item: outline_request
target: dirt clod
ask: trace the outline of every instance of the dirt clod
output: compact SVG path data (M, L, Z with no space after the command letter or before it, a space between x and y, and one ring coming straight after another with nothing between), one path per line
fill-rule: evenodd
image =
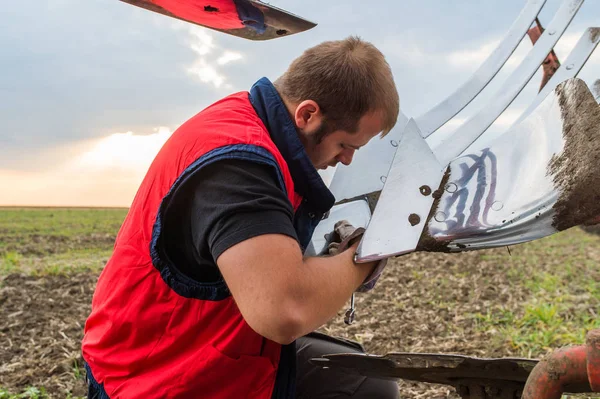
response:
M571 227L582 224L600 214L600 174L597 169L600 162L600 108L591 94L585 82L578 80L570 80L558 86L556 90L562 114L563 124L563 137L565 141L563 152L553 157L548 166L548 175L552 176L555 187L560 193L559 199L554 206L555 214L552 225L559 230L564 230Z

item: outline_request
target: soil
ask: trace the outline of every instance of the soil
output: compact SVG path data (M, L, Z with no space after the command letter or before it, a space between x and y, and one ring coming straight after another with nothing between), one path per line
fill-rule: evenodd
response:
M53 235L31 234L24 238L10 235L3 235L0 231L0 241L4 244L4 248L0 248L0 255L6 252L15 252L25 256L33 255L40 256L51 254L63 253L72 250L93 246L97 246L111 247L115 240L115 234L99 234L79 235L74 237L63 235Z
M84 323L90 311L91 299L98 275L85 273L66 276L49 276L41 278L14 274L0 280L0 387L7 389L23 389L29 386L44 386L51 397L64 398L71 394L75 396L84 396L86 392L84 383L82 378L75 380L72 375L83 375L82 361L80 347Z
M600 163L600 108L584 82L580 80L571 80L558 86L556 90L559 100L563 122L563 135L565 142L563 151L552 159L548 166L548 174L552 176L555 187L560 193L559 199L554 206L555 214L552 225L560 231L586 222L600 215L600 175L597 168Z
M356 322L348 327L343 321L345 308L329 323L319 330L325 333L361 342L368 353L382 355L391 352L452 353L481 357L518 356L517 349L498 339L495 329L482 330L471 315L479 313L500 312L509 309L517 312L532 294L522 287L516 289L512 280L505 278L511 271L510 262L499 262L492 257L505 254L505 248L485 251L489 258L484 258L478 251L455 254L431 253L415 253L390 260L375 289L368 293L356 295ZM85 395L80 347L84 323L88 315L97 273L79 273L60 276L47 276L35 277L13 274L0 279L0 387L11 392L20 392L28 386L45 387L51 399ZM424 399L459 398L452 388L447 386L399 381L399 388L403 399Z
M477 253L451 254L416 253L391 260L375 290L365 294L358 294L356 300L356 321L351 327L343 323L343 308L338 316L320 331L362 342L369 354L382 354L397 351L451 353L479 356L510 355L501 344L491 345L489 336L479 330L466 315L492 308L498 303L522 300L521 293L512 292L496 266L482 261ZM70 393L75 396L85 395L80 345L84 323L88 315L97 273L80 273L71 275L35 277L13 274L0 280L0 387L16 393L29 386L44 386L52 398L65 398ZM451 387L407 382L400 382L401 398L458 398ZM82 377L73 379L74 371ZM443 302L457 304L441 306ZM445 275L444 281L439 279L439 275Z
M590 40L591 42L595 42L598 38L599 35L600 37L600 28L592 28L590 34Z

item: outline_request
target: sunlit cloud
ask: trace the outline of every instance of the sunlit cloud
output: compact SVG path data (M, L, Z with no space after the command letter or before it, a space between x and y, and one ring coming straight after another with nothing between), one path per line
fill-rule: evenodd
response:
M192 65L187 67L187 72L204 83L211 84L217 88L231 88L231 85L227 84L227 77L220 68L233 62L243 59L243 55L241 53L219 48L215 42L214 38L211 32L204 28L194 26L189 28L190 42L190 48L196 54L196 58Z
M155 128L155 133L147 135L138 135L130 131L125 133L114 133L105 138L99 140L87 151L82 154L74 160L74 165L85 168L94 169L121 168L123 169L140 168L146 169L156 154L172 133L170 129L165 127Z
M209 65L205 59L201 58L196 61L194 65L188 69L188 72L195 76L204 83L211 83L217 88L221 87L225 81L225 76L219 73L214 66Z
M224 65L229 63L233 61L236 61L242 59L242 55L240 53L229 51L225 51L223 55L216 61L220 65Z
M159 127L150 134L138 134L131 132L112 134L100 139L76 143L65 147L52 148L47 153L36 154L37 161L43 165L47 159L55 157L56 153L73 154L61 163L38 171L26 171L0 170L0 186L12 188L0 196L0 205L89 206L129 206L141 181L155 156L172 133L169 128Z
M190 29L190 34L192 37L191 45L191 49L199 55L202 56L209 54L213 50L215 46L213 37L204 29L194 27Z

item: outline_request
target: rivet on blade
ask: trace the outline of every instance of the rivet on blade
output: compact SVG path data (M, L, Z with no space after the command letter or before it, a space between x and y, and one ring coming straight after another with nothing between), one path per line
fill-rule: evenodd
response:
M419 215L413 213L409 215L408 220L412 227L413 226L417 225L420 223L421 219Z
M391 140L390 142L393 147L398 147L398 142L394 140Z
M454 183L450 183L446 185L445 189L448 193L452 193L456 192L458 188L456 184Z
M496 201L492 203L491 208L492 210L496 211L500 211L503 207L503 203L500 201Z
M385 177L387 176L381 176L380 179L382 183L385 183L387 178Z
M436 212L435 216L434 214L434 219L438 222L444 222L447 218L446 214L444 212L438 211L440 212Z

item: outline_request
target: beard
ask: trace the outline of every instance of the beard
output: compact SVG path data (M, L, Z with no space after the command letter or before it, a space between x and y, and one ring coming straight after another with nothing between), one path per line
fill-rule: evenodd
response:
M326 167L329 165L320 165L325 160L320 159L320 152L319 146L323 141L326 136L333 132L330 125L325 121L323 121L318 128L311 132L307 132L304 130L297 128L299 137L310 159L315 167L321 169Z

